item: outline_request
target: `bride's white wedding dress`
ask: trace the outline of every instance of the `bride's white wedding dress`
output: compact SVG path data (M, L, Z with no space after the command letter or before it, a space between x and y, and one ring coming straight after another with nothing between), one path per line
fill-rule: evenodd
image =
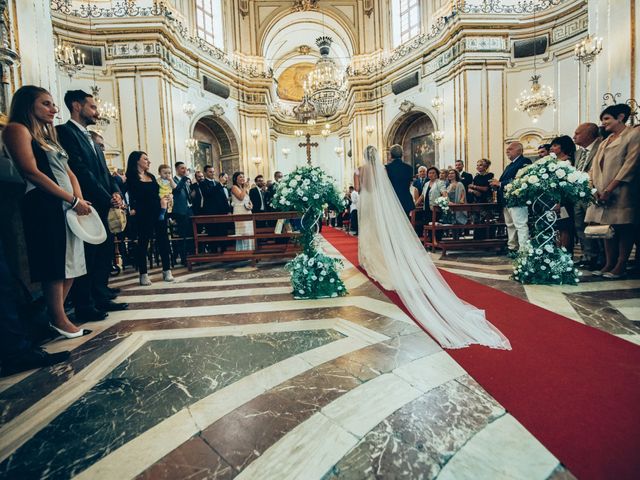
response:
M512 349L508 339L495 327L486 320L484 311L464 302L456 296L437 269L415 233L396 195L375 147L369 145L365 150L365 163L358 170L360 188L358 252L359 262L369 275L388 290L395 290L414 318L445 348L462 348L474 343L500 349Z

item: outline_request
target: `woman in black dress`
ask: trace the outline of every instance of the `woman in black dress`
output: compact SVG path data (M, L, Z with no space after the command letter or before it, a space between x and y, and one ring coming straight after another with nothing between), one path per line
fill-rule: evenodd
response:
M43 293L52 321L51 327L66 338L75 338L91 332L76 327L68 318L64 309L64 302L75 278L84 275L86 271L83 242L71 232L66 222L66 210L73 209L79 216L91 213L90 203L84 201L78 181L67 164L68 156L58 143L53 121L58 110L47 90L34 86L24 86L16 91L12 100L8 125L3 132L3 139L11 156L27 182L27 186L22 206L23 221L31 278L32 282L41 282Z
M468 188L469 196L473 203L489 203L492 201L491 197L490 180L494 178L494 174L488 171L491 164L490 160L486 159L481 159L477 161L477 170L478 172L471 183Z
M147 254L149 242L155 232L156 241L160 252L163 274L163 280L169 282L174 280L171 271L166 209L166 198L163 205L159 194L159 186L154 176L149 172L150 162L146 153L141 151L133 151L128 158L126 174L131 218L135 220L138 238L137 243L137 264L140 276L140 285L147 286L151 285L147 272Z
M556 227L559 235L559 244L567 249L570 254L573 254L574 242L574 205L570 203L563 203L556 207L559 218L556 223ZM576 145L570 137L566 135L562 135L552 140L551 145L551 153L555 155L558 161L568 161L573 166L575 162Z

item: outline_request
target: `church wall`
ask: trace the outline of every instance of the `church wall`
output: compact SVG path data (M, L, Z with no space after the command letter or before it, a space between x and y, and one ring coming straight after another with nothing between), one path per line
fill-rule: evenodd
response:
M16 0L15 19L17 43L21 57L20 64L21 81L23 85L36 85L47 89L56 100L59 96L56 67L53 60L54 56L53 30L50 18L51 14L49 0Z

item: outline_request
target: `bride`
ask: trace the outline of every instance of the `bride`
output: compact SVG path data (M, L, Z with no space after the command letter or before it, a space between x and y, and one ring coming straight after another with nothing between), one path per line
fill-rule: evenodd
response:
M365 162L355 173L354 184L360 195L359 214L359 232L358 255L360 264L370 276L388 290L395 290L416 321L422 326L445 348L463 348L474 343L500 349L512 349L508 339L495 327L486 320L484 312L458 298L440 274L415 233L394 191L376 148L370 145L365 148Z

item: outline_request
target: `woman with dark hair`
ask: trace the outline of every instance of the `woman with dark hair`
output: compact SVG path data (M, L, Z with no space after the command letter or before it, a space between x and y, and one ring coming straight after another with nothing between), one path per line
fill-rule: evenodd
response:
M233 173L232 180L233 185L231 189L231 203L234 215L251 214L253 206L250 200L249 193L249 184L246 180L244 173L240 171ZM235 235L253 235L253 221L242 221L240 222L235 222ZM254 250L254 245L253 240L248 239L236 240L236 251Z
M141 286L148 286L152 284L148 276L147 257L149 242L155 232L156 242L160 253L163 273L163 280L170 283L174 280L171 270L166 209L167 211L168 198L159 198L159 186L155 178L149 171L150 161L146 153L141 151L134 151L128 156L126 175L130 209L130 214L136 223L137 237L137 265L140 276L139 281Z
M559 241L560 245L566 248L571 255L573 253L574 243L574 205L569 203L563 203L557 206L560 218L556 224L559 234ZM558 161L568 161L573 166L575 163L575 157L576 147L574 142L571 137L564 135L553 139L551 143L551 153L555 155Z
M593 159L590 175L596 194L597 203L589 206L585 216L585 222L612 226L615 232L615 238L604 240L606 263L602 269L592 273L597 276L601 275L605 278L614 279L621 278L625 273L626 266L634 240L634 231L639 221L638 203L640 194L637 187L640 150L640 130L625 125L631 111L630 107L624 103L607 107L600 115L600 119L606 131L610 134L600 145Z
M459 172L453 168L447 170L447 178L449 182L447 189L448 198L451 204L462 204L466 203L466 193L464 185L461 181ZM468 214L464 211L456 211L454 217L456 224L466 224L468 219ZM458 231L454 231L454 236L457 237Z
M49 92L41 87L25 86L15 91L10 108L9 123L3 132L3 139L13 159L27 181L27 185L22 207L23 222L32 282L41 282L44 296L53 321L52 328L67 338L73 338L88 334L90 330L79 329L68 319L64 309L64 302L75 278L85 274L86 270L83 241L74 235L66 223L66 211L72 208L79 216L91 213L90 203L83 200L82 193L76 177L68 166L68 156L58 143L53 121L58 110Z

